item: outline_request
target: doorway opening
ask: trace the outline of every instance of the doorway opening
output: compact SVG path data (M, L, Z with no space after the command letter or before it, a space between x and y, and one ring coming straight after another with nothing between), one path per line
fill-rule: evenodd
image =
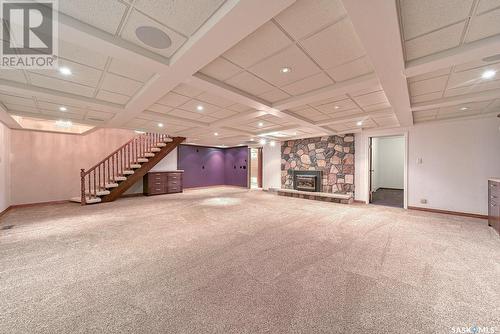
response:
M250 172L249 174L250 180L249 184L251 189L257 189L262 188L262 148L250 148Z
M404 136L385 136L383 137L370 137L369 150L370 159L369 174L369 202L373 204L380 205L403 208L405 195L405 161L406 141Z

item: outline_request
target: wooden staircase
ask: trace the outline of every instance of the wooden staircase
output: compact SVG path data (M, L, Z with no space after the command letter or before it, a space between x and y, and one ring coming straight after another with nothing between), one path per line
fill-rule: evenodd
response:
M166 134L150 133L145 133L135 137L119 148L89 170L81 169L81 196L70 199L83 205L113 201L119 197L140 179L169 153L186 139L183 137L170 137Z

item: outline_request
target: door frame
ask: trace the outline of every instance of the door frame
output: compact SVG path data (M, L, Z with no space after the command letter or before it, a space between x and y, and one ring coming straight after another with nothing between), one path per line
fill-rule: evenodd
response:
M404 158L404 209L408 209L408 158L409 156L408 131L397 131L392 131L374 132L366 135L364 142L364 148L366 153L365 166L365 177L367 181L365 190L367 190L365 201L366 204L369 204L371 199L371 170L370 172L371 164L371 149L370 145L372 141L372 138L388 137L403 136L405 141Z

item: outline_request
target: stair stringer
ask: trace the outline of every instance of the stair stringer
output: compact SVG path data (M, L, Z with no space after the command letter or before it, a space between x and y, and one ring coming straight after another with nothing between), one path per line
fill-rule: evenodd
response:
M155 153L155 156L151 158L148 158L148 162L143 163L140 168L135 170L134 174L128 176L126 180L119 183L118 187L112 188L110 194L101 197L102 202L110 202L115 200L118 198L137 182L157 164L171 152L181 144L186 138L182 137L174 137L172 142L167 143L165 147L162 147L160 152Z

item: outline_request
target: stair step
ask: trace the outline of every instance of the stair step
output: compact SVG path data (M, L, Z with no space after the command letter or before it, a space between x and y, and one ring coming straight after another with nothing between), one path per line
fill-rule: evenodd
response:
M113 179L113 181L117 182L118 181L123 181L127 180L127 177L123 176L115 176Z
M174 140L171 138L166 138L162 140L166 143L172 142Z
M115 188L119 186L119 184L117 183L106 183L105 186L105 188Z
M141 166L140 164L132 164L131 163L130 168L134 169L138 169L142 167Z
M110 191L108 190L104 190L104 189L102 190L98 190L95 195L98 196L102 196L109 195L110 193ZM89 196L90 194L88 193L85 195ZM92 195L94 195L93 193Z
M139 163L145 163L149 161L147 158L138 158L137 161Z
M151 148L151 152L159 152L162 150L160 148L154 147L155 148Z
M99 203L102 201L101 198L98 197L94 198L86 197L86 204L90 204ZM74 197L69 200L73 202L81 203L81 197Z
M160 147L164 147L168 144L161 142L155 144L157 145L155 146Z
M132 170L125 170L121 173L124 175L130 175L134 174L134 171ZM137 168L140 168L140 164L139 167Z
M156 155L153 153L147 152L143 154L145 155L143 156L146 158L153 157Z

